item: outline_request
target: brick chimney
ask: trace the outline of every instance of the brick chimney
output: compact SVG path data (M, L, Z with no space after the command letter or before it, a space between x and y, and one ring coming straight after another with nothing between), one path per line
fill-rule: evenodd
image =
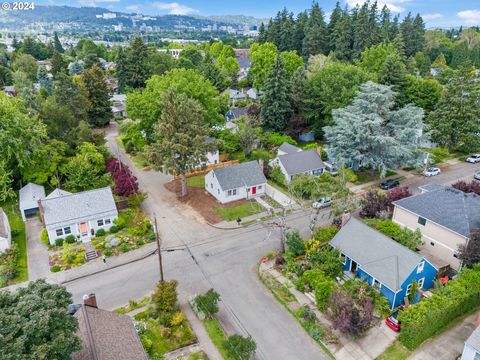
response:
M345 211L341 216L341 227L342 227L350 220L351 216L351 214L347 211Z
M84 304L85 306L89 306L92 307L97 308L96 295L92 293L93 294L86 294L83 296Z

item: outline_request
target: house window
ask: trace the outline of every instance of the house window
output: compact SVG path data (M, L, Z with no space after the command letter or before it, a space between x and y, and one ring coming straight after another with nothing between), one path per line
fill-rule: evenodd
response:
M376 279L374 279L373 282L373 287L375 287L379 289L380 289L381 285L381 283Z
M459 254L455 253L454 252L453 257L458 259L458 255Z
M426 219L422 217L418 217L418 224L425 226L426 223Z
M97 220L97 225L99 226L103 226L104 224L104 223L103 219L99 219L101 220Z
M237 189L233 189L232 192L233 195L237 195Z
M64 234L66 235L71 234L71 229L70 227L66 227L62 230L64 230Z
M213 189L213 183L209 184L211 185L211 189Z
M406 295L406 296L410 295L411 290L412 288L412 284L410 284L407 286Z
M258 190L261 190L262 189L262 185L259 185L258 188Z
M430 243L431 246L435 246L434 242L433 241L431 242Z
M218 189L217 188L217 193L220 194L220 190Z
M342 253L340 255L340 259L343 264L345 265L346 263L346 255Z
M227 192L227 196L232 196L232 190L228 190Z
M423 261L421 262L420 262L417 268L417 274L421 273L422 271L423 273L425 262Z
M424 285L425 278L420 278L422 279L419 279L418 283L418 287L419 289L423 289L423 285Z
M105 225L110 224L111 224L111 219L105 219L104 221Z
M62 236L63 234L63 229L57 229L56 232L57 237L58 236Z

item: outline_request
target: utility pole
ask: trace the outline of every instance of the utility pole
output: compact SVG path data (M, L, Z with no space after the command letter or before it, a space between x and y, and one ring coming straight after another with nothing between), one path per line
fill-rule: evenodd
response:
M161 243L158 231L157 223L157 219L155 213L154 216L154 229L157 246L159 262L160 276L160 281L163 282L164 280L163 267L162 258L161 249L160 245Z
M279 224L281 235L280 233L281 247L281 252L282 254L285 253L286 233L286 209L284 206L282 209L282 214L279 219L280 220L280 224Z

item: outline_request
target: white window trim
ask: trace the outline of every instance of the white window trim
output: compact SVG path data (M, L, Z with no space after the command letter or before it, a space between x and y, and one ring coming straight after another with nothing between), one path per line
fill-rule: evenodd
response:
M102 227L104 226L104 220L102 219L98 219L97 222L97 226ZM100 223L101 221L101 225Z
M341 253L340 254L340 260L342 260L342 255L343 257L343 265L346 265L347 260L347 256L345 254Z
M64 235L63 228L59 228L61 229L56 229L55 232L56 232L56 236L62 236ZM60 231L60 235L59 233Z
M417 268L417 274L421 273L422 272L423 272L425 266L425 262L423 259L419 264Z
M424 281L425 283L425 277L422 278L418 280L418 285L419 289L423 289Z
M408 296L409 296L412 288L412 283L410 283L407 287L405 295Z
M72 227L68 226L63 228L63 233L66 235L68 235L72 233L71 228ZM68 232L67 234L67 230L68 228Z

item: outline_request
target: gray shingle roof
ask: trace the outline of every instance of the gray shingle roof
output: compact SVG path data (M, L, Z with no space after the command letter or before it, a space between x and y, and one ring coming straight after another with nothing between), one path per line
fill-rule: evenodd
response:
M445 227L461 235L468 237L471 230L480 227L480 196L472 193L468 194L456 189L443 187L439 189L429 191L396 201L394 205L398 206L426 219Z
M134 359L147 360L148 358L144 351L143 347L137 334L132 320L129 316L83 305L74 315L77 319L79 323L79 328L77 334L81 340L81 350L72 354L72 360L90 360L94 359L111 360L129 360Z
M278 151L282 151L286 153L286 154L295 153L301 151L301 149L297 147L286 142L285 142L276 150Z
M235 165L218 168L212 170L220 185L222 190L226 190L238 188L245 186L249 186L260 185L266 183L266 179L257 161L251 161Z
M419 186L419 189L423 192L433 191L442 189L445 188L441 185L434 183L430 183L425 185Z
M289 175L293 175L303 173L309 171L320 169L325 167L325 166L321 158L317 153L315 149L307 150L278 156L278 159L282 164L285 169Z
M69 195L73 194L67 191L57 188L51 192L45 199L52 199L58 197Z
M422 259L420 255L403 246L392 239L375 230L357 219L351 218L341 229L329 243L359 264L361 268L374 277L393 291L398 291L403 283Z
M49 199L45 199L41 201L42 208L45 226L56 224L60 224L90 220L93 218L101 218L101 215L117 211L114 199L110 187L103 188L66 195Z
M45 198L45 190L43 186L32 183L28 183L28 184L21 188L19 192L19 206L22 211L28 209L38 208L38 201Z
M467 338L466 344L470 345L473 348L478 352L480 352L480 326L477 326L477 327L472 333L468 339Z

